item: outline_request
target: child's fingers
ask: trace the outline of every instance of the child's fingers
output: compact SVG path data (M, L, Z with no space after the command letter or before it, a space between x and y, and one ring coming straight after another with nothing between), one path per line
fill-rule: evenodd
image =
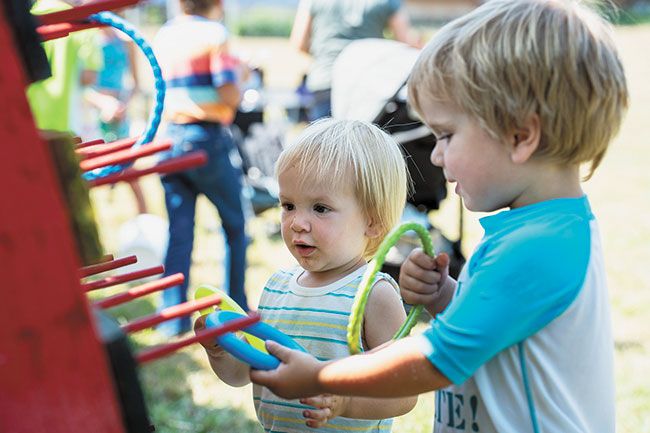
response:
M307 398L300 399L300 403L312 406L316 408L331 408L333 404L333 396L328 394L324 394L316 396Z
M444 270L449 267L450 263L450 258L448 254L443 252L439 254L435 257L435 261L437 270L441 271Z
M328 407L323 409L308 409L303 411L303 415L307 420L306 425L310 427L315 428L321 427L327 423L331 416L331 411Z
M288 348L276 342L271 340L266 340L266 348L269 354L273 355L283 362L287 361L291 353L291 349Z
M434 270L436 265L435 259L427 254L420 248L416 248L409 254L408 259L418 266L425 269L430 270Z

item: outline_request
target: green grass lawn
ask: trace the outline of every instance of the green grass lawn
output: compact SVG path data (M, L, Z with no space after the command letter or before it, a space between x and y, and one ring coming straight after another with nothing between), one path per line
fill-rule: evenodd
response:
M650 46L650 25L618 28L616 34L627 72L631 95L631 106L622 130L595 176L585 185L601 227L607 263L616 350L617 416L618 433L650 433L650 272L645 271L650 254L650 138L650 62L647 51ZM261 432L253 412L250 386L235 389L221 383L211 372L201 349L195 345L167 358L141 366L140 375L150 413L158 432ZM293 263L279 238L272 236L279 214L273 210L250 222L253 242L249 250L249 266L247 272L247 288L251 302L256 302L263 284L275 269ZM204 201L200 201L190 287L205 283L221 286L222 243L217 213ZM104 244L108 252L117 250L116 234L121 224L136 213L127 187L119 185L112 190L104 188L92 192ZM394 432L430 432L434 413L433 394L422 395L415 410L396 420ZM458 204L452 197L432 218L435 225L444 228L454 238L458 219ZM155 311L155 295L112 311L120 322ZM150 176L143 183L152 212L164 216L162 191L156 178ZM481 235L477 220L482 215L466 214L464 250L469 254ZM133 342L135 351L163 342L154 330L134 335ZM278 59L268 65L272 76L282 76ZM239 46L246 46L247 40L239 40Z

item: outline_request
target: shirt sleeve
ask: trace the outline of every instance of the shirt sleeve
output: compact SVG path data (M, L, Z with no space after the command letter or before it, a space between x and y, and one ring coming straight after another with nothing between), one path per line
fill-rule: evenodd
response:
M590 224L576 218L568 218L553 228L533 226L520 229L516 235L493 242L487 241L479 247L468 264L467 278L461 278L454 298L445 311L432 320L430 326L420 337L424 353L433 365L453 383L461 384L481 366L501 351L533 335L565 311L577 297L583 284L590 256Z

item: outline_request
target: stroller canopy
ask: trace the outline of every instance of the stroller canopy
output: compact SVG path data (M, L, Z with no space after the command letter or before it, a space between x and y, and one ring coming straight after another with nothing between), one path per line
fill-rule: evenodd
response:
M375 121L382 111L387 102L397 94L406 82L420 51L400 42L384 39L362 39L351 43L340 53L334 65L332 80L332 116L336 118L344 118L371 122Z

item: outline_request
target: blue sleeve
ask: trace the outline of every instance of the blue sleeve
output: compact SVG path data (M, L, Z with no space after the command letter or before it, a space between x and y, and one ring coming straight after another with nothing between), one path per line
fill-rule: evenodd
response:
M424 346L423 352L434 366L453 383L460 384L468 378L482 365L503 350L533 335L565 311L577 297L584 281L590 256L590 224L582 219L567 218L552 227L526 226L510 236L494 242L487 241L479 247L468 264L467 278L461 278L456 295L445 311L435 318L421 339Z

